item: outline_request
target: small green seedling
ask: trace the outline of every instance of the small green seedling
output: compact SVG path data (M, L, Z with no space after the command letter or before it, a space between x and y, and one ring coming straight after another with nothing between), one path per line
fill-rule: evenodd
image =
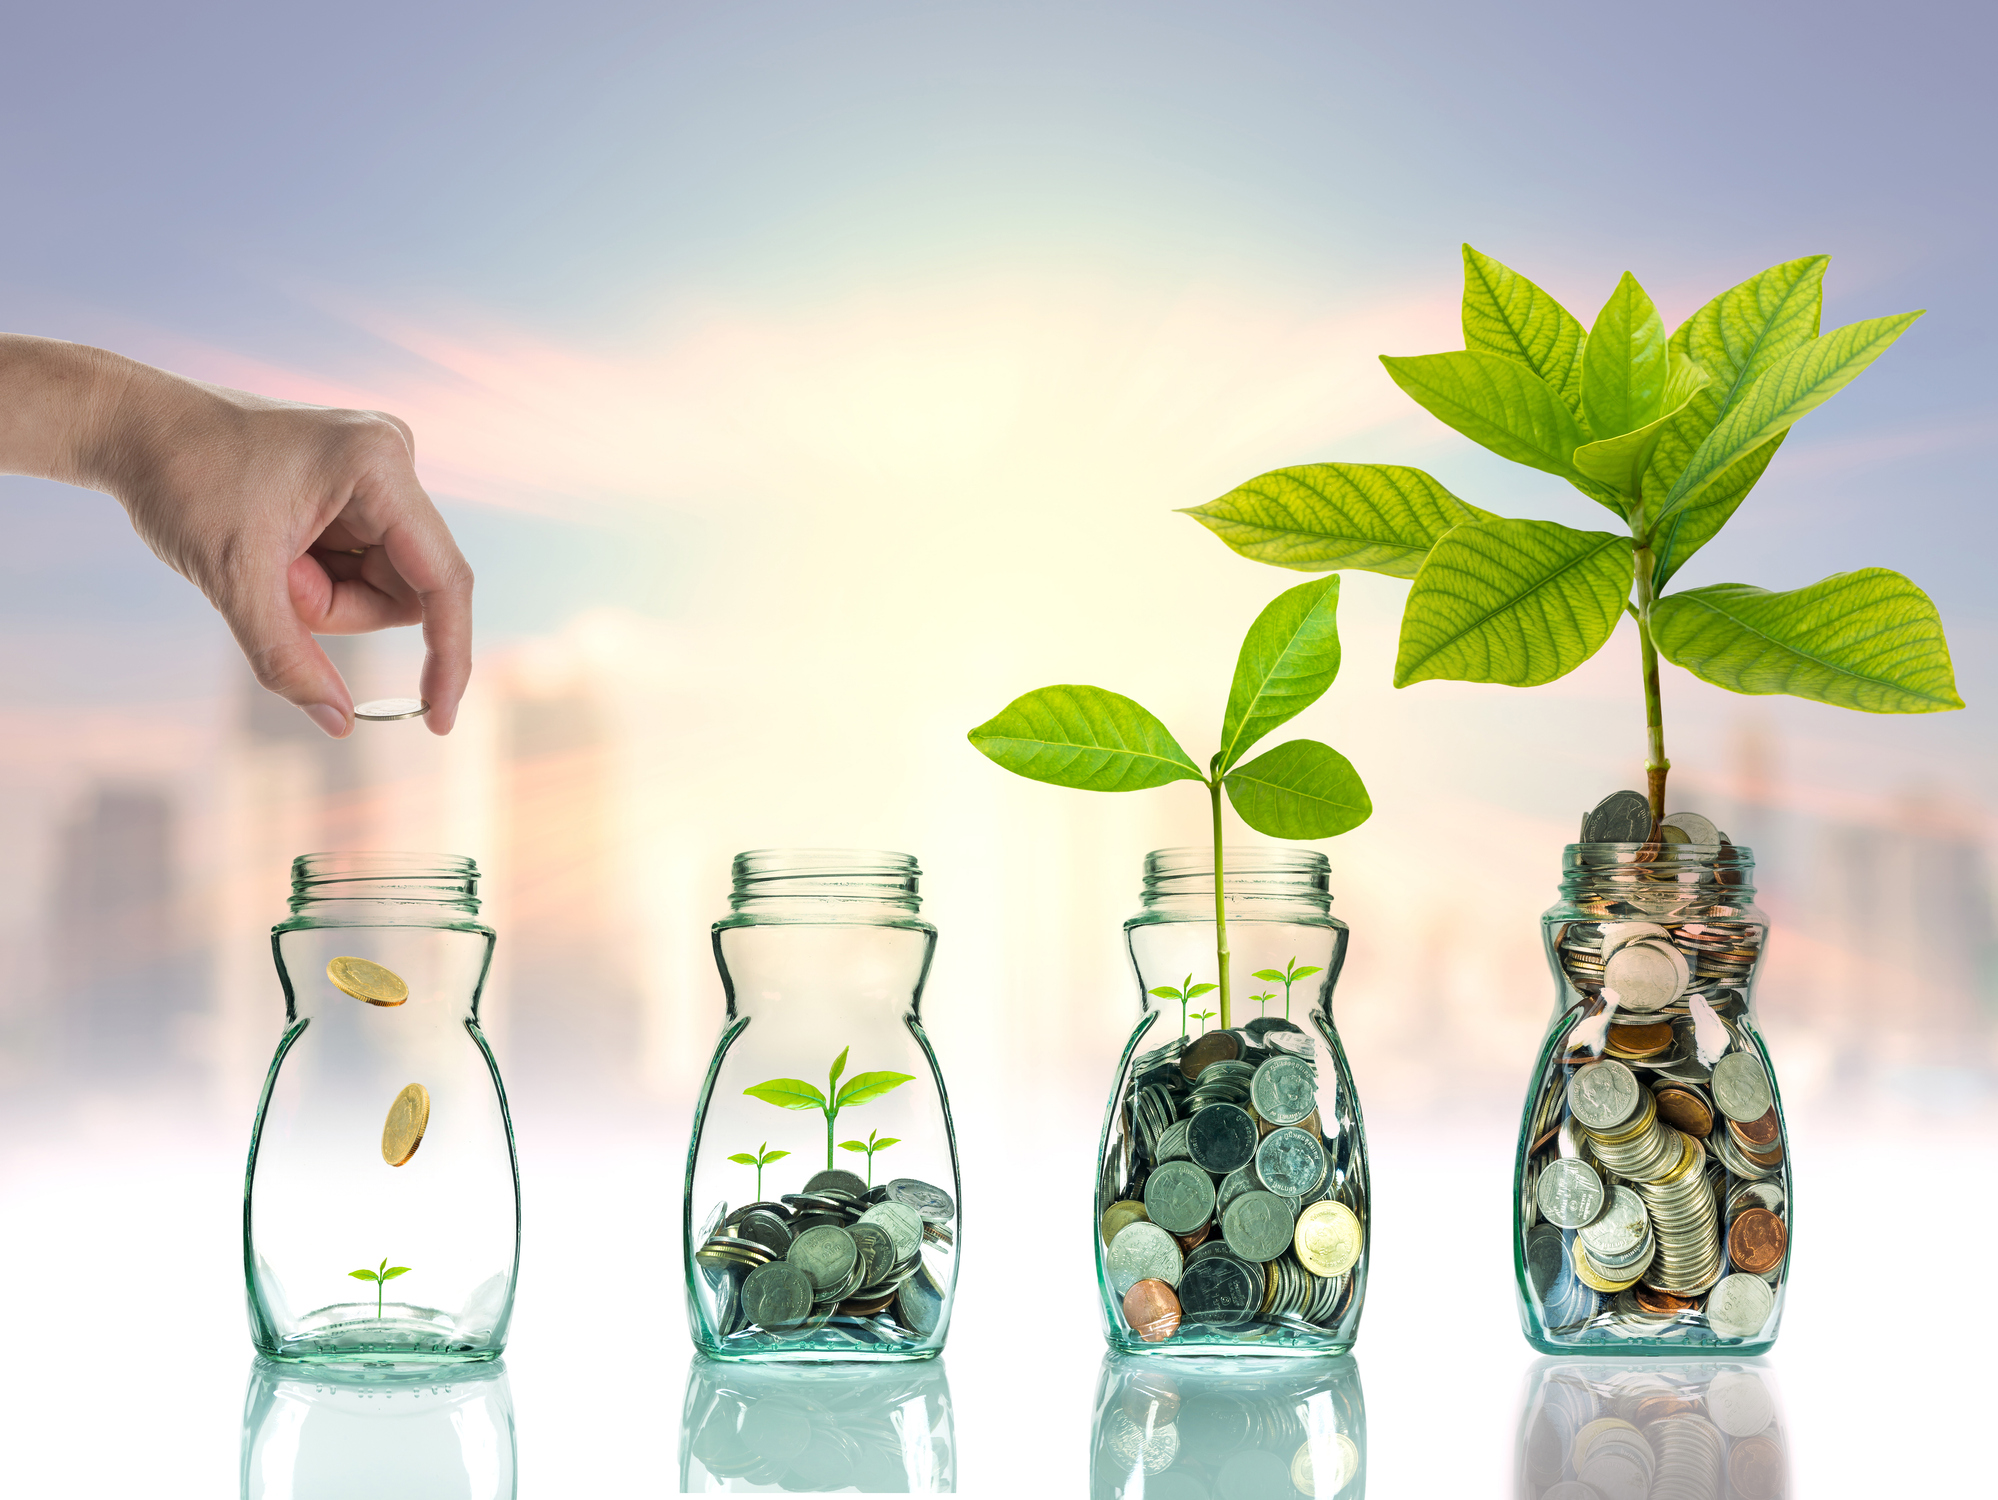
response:
M399 1277L407 1273L411 1268L404 1266L389 1267L385 1258L376 1269L358 1269L348 1273L352 1278L375 1283L377 1287L377 1320L381 1320L383 1316L382 1288L386 1281Z
M1189 1001L1216 990L1218 985L1210 983L1193 984L1189 973L1181 987L1161 986L1152 988L1148 993L1156 998L1175 1000L1182 1005L1182 1038L1188 1036L1188 1018L1186 1006Z
M787 1150L770 1150L766 1142L761 1144L756 1153L736 1153L726 1158L731 1162L753 1166L756 1170L756 1199L762 1201L761 1173L763 1166L790 1155Z
M854 1140L840 1143L840 1148L855 1152L865 1153L867 1157L866 1184L871 1188L871 1173L873 1156L878 1151L900 1143L900 1138L877 1138L876 1133L871 1130L867 1141Z
M1254 972L1254 977L1272 983L1282 983L1284 987L1285 1019L1290 1019L1291 1009L1291 988L1295 981L1322 972L1322 966L1299 966L1293 955L1283 970L1269 969Z
M1213 1019L1217 1013L1211 1010L1193 1014L1193 1019L1204 1023ZM1203 1032L1207 1029L1205 1025L1202 1026Z
M1243 764L1242 758L1253 745L1322 697L1336 676L1341 658L1336 622L1337 576L1287 589L1260 612L1242 643L1222 720L1219 747L1203 772L1157 717L1128 697L1089 685L1053 685L1023 695L968 735L974 746L1004 768L1031 779L1092 791L1127 792L1192 779L1208 788L1211 812L1220 1026L1231 1027L1231 987L1222 845L1222 791L1248 827L1272 837L1299 840L1327 838L1351 830L1369 818L1373 807L1360 776L1343 754L1308 738L1288 741Z
M1531 687L1561 678L1599 650L1626 613L1634 620L1640 648L1654 841L1664 814L1667 772L1658 663L1661 656L1709 683L1740 694L1787 694L1873 714L1929 713L1963 708L1941 622L1931 599L1901 574L1871 566L1784 592L1725 582L1664 594L1668 581L1734 515L1796 422L1840 392L1921 316L1917 312L1865 320L1819 334L1825 255L1778 264L1709 301L1668 336L1649 296L1627 272L1589 329L1526 277L1464 245L1463 350L1382 360L1395 384L1438 419L1500 456L1562 479L1618 517L1622 532L1583 531L1549 521L1506 519L1462 501L1422 470L1393 465L1322 463L1272 471L1188 512L1244 557L1306 572L1356 568L1410 580L1394 676L1397 688L1433 678Z
M1266 1016L1266 1007L1268 1002L1276 997L1274 992L1267 991L1248 997L1259 1004L1259 1016ZM1257 977L1261 977L1260 971Z
M888 1071L871 1071L857 1074L840 1085L851 1047L843 1049L830 1067L827 1089L823 1092L804 1080L782 1078L769 1080L745 1089L744 1093L780 1107L798 1110L819 1110L826 1121L826 1168L833 1168L834 1122L842 1109L870 1102L913 1079L913 1075Z

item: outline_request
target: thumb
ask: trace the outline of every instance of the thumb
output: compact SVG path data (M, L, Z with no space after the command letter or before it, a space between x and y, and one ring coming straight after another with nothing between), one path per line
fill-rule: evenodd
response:
M285 573L245 581L245 586L224 596L217 604L260 685L302 709L329 737L344 738L352 729L352 697L339 673L301 619L292 599L295 589L310 592L315 577L320 588L326 587L323 572L310 557L295 560ZM309 577L293 578L303 569Z

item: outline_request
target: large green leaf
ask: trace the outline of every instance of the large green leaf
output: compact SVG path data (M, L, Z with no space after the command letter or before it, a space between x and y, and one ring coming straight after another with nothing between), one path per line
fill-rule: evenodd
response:
M1578 418L1581 412L1581 365L1584 337L1580 323L1558 301L1518 272L1464 244L1465 283L1462 306L1462 324L1466 347L1521 360L1553 390Z
M821 1109L826 1108L827 1100L814 1085L799 1079L777 1078L745 1088L744 1093L780 1107L791 1109Z
M1257 561L1301 571L1360 569L1411 579L1430 547L1450 526L1491 515L1458 499L1424 471L1403 466L1325 463L1296 466L1260 475L1215 500L1185 510L1236 552Z
M1020 696L990 720L968 732L971 743L1004 768L1035 780L1088 790L1122 792L1164 785L1180 779L1206 780L1200 770L1156 717L1128 697L1088 685L1055 685Z
M1609 638L1630 592L1632 545L1628 537L1574 530L1549 521L1494 520L1459 525L1436 545L1414 582L1404 609L1395 678L1397 687L1432 678L1531 686L1557 679L1589 657Z
M749 1153L734 1153L725 1158L731 1162L753 1166L761 1165L756 1155Z
M1653 422L1664 413L1665 388L1669 373L1667 337L1654 304L1633 276L1625 272L1589 331L1582 361L1581 391L1583 423L1590 437L1599 440L1630 432Z
M1339 578L1336 574L1286 590L1262 610L1244 638L1226 705L1216 768L1223 771L1234 765L1253 744L1320 698L1337 676L1341 655L1336 620Z
M1722 406L1744 391L1779 358L1819 335L1823 279L1830 258L1822 255L1800 258L1771 267L1711 300L1687 319L1673 334L1673 346L1700 364L1716 382L1715 393Z
M1660 654L1710 683L1744 694L1786 694L1871 713L1926 713L1961 708L1943 627L1932 601L1906 577L1887 569L1869 568L1830 577L1795 591L1773 592L1746 584L1718 584L1669 596L1653 604L1650 626Z
M1693 500L1731 466L1788 430L1792 424L1834 396L1890 346L1921 315L1920 311L1854 323L1802 344L1779 357L1730 405L1678 477L1658 514L1660 520Z
M1230 773L1223 781L1232 805L1248 826L1269 836L1290 839L1315 839L1335 836L1360 825L1371 815L1372 804L1360 776L1347 759L1333 748L1312 740L1295 740L1279 745Z
M1672 351L1664 398L1664 414L1634 431L1577 447L1572 460L1582 473L1607 485L1634 501L1640 495L1642 481L1657 447L1671 424L1683 415L1708 379L1700 367L1676 351Z
M1570 456L1585 437L1568 407L1550 387L1521 362L1500 355L1469 349L1412 357L1382 356L1382 362L1398 386L1415 401L1457 431L1504 457L1568 479L1575 478Z
M888 1071L870 1071L854 1075L840 1088L836 1104L840 1109L869 1102L912 1080L913 1075Z

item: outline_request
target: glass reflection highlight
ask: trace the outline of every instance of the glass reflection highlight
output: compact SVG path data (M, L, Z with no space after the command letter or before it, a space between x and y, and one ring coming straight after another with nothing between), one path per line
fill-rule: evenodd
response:
M241 1450L241 1500L414 1500L510 1500L518 1494L514 1409L504 1362L429 1368L302 1365L259 1358L253 1362L246 1399Z
M1361 1500L1365 1493L1366 1411L1357 1364L1351 1356L1305 1364L1290 1359L1249 1357L1219 1359L1110 1356L1104 1359L1095 1408L1091 1455L1091 1496L1097 1500L1274 1500L1294 1496Z
M1770 1369L1755 1361L1623 1362L1572 1358L1540 1360L1528 1373L1516 1452L1514 1496L1520 1500L1780 1500L1788 1494L1787 1447L1782 1410Z
M916 1364L752 1364L701 1357L690 1365L681 1429L680 1472L682 1493L838 1492L939 1494L955 1492L954 1430L948 1381L943 1359Z

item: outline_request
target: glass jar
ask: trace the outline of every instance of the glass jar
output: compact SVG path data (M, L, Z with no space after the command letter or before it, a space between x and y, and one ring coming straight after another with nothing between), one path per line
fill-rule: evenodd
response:
M712 928L726 1003L724 1023L695 1112L685 1183L685 1264L690 1330L699 1349L721 1359L921 1359L936 1355L945 1341L954 1290L959 1184L954 1133L943 1081L920 1017L921 994L935 945L935 927L920 918L917 861L903 854L844 850L763 850L736 856L730 914Z
M254 1361L244 1411L240 1463L242 1500L350 1500L356 1496L421 1496L428 1500L514 1500L518 1492L514 1413L503 1359L449 1370L395 1366L342 1367L320 1364L303 1371L296 1362Z
M817 1493L834 1492L938 1494L956 1492L953 1414L944 1360L831 1368L719 1362L697 1357L690 1366L681 1428L680 1474L683 1493Z
M477 869L468 858L414 854L313 854L294 860L290 918L273 929L273 952L286 1000L286 1023L264 1086L251 1138L244 1204L244 1256L253 1341L263 1355L293 1360L426 1362L493 1359L505 1346L518 1261L519 1197L513 1138L503 1085L477 1016L495 933L478 922Z
M1125 1046L1108 1104L1098 1157L1096 1265L1106 1339L1126 1352L1310 1354L1342 1353L1353 1345L1364 1300L1369 1234L1369 1176L1360 1105L1330 1013L1349 930L1329 913L1329 864L1318 851L1268 847L1224 850L1224 905L1231 983L1229 1015L1221 1016L1212 849L1167 849L1146 856L1142 910L1124 925L1142 1012Z
M1786 1425L1770 1371L1758 1363L1646 1361L1636 1367L1598 1358L1541 1359L1528 1373L1516 1449L1514 1500L1569 1500L1573 1496L1647 1495L1691 1497L1695 1500L1778 1500L1789 1492Z
M1752 851L1729 845L1594 843L1568 846L1560 901L1543 917L1544 942L1555 985L1554 1011L1527 1096L1516 1160L1515 1265L1521 1323L1529 1342L1551 1354L1587 1349L1683 1357L1688 1346L1719 1346L1744 1355L1772 1346L1782 1313L1793 1202L1787 1136L1773 1069L1755 1020L1752 994L1768 926L1754 902Z
M1217 1364L1113 1355L1105 1357L1098 1387L1091 1448L1091 1500L1160 1500L1164 1497L1308 1497L1362 1500L1366 1487L1366 1413L1357 1364L1351 1356L1307 1364L1248 1356Z

